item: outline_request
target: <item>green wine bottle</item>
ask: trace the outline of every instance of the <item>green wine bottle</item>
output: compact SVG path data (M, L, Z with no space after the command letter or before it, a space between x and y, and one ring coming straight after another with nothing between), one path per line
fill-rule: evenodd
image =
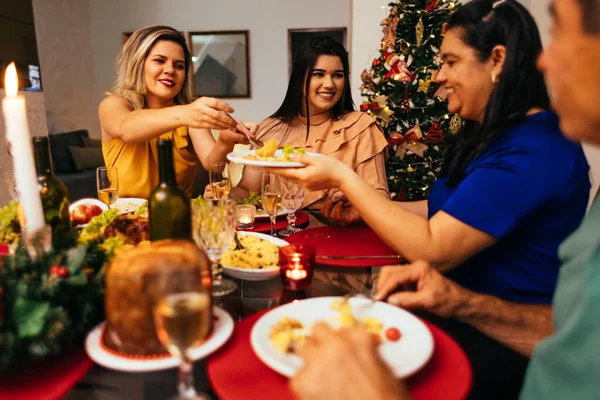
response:
M158 146L159 168L159 184L152 192L149 197L148 202L150 225L150 240L155 241L165 239L180 239L192 241L191 216L191 208L190 201L185 191L177 186L174 169L172 144L171 140L158 140Z
M36 137L33 137L33 148L39 187L46 224L52 227L53 241L59 238L68 236L72 230L69 208L70 204L68 190L65 184L54 175L50 154L49 141L48 137Z

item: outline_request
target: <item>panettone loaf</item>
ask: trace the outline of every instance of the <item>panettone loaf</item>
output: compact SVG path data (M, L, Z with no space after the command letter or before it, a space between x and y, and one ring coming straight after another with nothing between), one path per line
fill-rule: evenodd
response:
M159 286L164 282L157 278L170 274L184 273L190 268L200 268L202 272L198 278L210 293L211 286L210 262L205 254L193 243L181 240L165 240L149 243L145 243L122 252L108 265L106 272L106 296L105 300L106 322L105 344L110 348L125 354L138 355L154 355L167 353L157 337L153 317L153 307L159 301L162 293ZM191 277L185 276L188 281Z

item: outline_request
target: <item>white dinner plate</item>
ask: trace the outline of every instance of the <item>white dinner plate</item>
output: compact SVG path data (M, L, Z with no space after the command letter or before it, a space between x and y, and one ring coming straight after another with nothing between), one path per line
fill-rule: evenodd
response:
M244 158L245 156L252 155L256 155L256 150L242 150L234 152L228 154L227 158L229 161L245 165L253 166L281 168L302 167L306 165L299 162L289 161L291 162L266 161L254 160ZM274 157L280 157L284 154L282 149L276 151ZM317 153L307 152L306 154L310 156L322 156L322 154Z
M134 212L142 205L148 201L146 199L138 198L119 198L114 204L111 208L114 208L120 206L125 207L125 205L131 205L118 213L121 214L125 214L129 213Z
M114 370L129 372L146 372L162 370L177 367L180 359L169 356L163 358L143 360L120 356L106 351L101 344L102 335L105 325L105 321L91 331L88 335L85 342L85 349L90 358L96 363L106 368ZM213 315L217 318L214 322L213 331L209 339L200 345L190 350L190 355L193 361L206 357L220 348L230 337L233 331L234 323L230 315L225 311L217 307L213 307Z
M256 219L268 219L269 217L268 213L265 210L257 208L255 216ZM277 211L276 217L278 217L283 216L288 214L287 210L281 209Z
M108 206L103 202L97 199L93 198L83 198L72 203L69 207L69 214L71 215L74 209L80 205L87 205L85 206L97 205L102 211L103 212L107 210L108 210ZM77 224L77 227L80 228L87 226L87 222L86 224Z
M272 279L279 275L280 271L279 267L266 269L250 269L234 267L223 265L223 270L226 274L239 279L250 281L262 281ZM237 232L237 234L241 236L248 235L252 235L267 240L279 247L290 245L287 241L268 235L254 232Z
M433 338L429 330L420 320L410 313L400 308L381 302L374 302L370 305L371 300L363 298L349 298L354 316L358 318L374 317L383 323L382 342L379 346L379 353L398 378L404 378L416 372L426 364L432 355L434 348ZM251 332L251 344L255 353L260 360L272 369L285 376L290 377L294 375L302 365L302 360L296 355L284 354L273 345L269 337L272 326L285 316L298 320L309 330L318 321L333 321L340 313L330 308L331 304L341 297L318 297L299 301L280 306L266 313L255 324ZM394 327L402 333L399 341L390 341L385 338L385 330Z

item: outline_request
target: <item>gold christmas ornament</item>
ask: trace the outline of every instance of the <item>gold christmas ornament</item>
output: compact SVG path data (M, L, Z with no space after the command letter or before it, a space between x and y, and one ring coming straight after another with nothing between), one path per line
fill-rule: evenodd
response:
M428 76L425 80L421 79L419 81L419 87L418 92L422 92L426 94L428 93L431 82L432 82L431 77Z
M394 111L390 109L387 105L387 96L381 95L374 98L371 103L375 103L378 106L376 110L370 109L373 111L373 115L378 118L386 124L390 122L390 118L394 113Z
M406 170L407 172L411 173L415 171L412 167L413 166L409 165Z
M425 27L422 18L420 18L419 21L416 26L416 42L417 46L421 46L423 40Z
M454 114L450 122L450 132L454 135L458 134L462 128L463 123L462 119L458 114Z

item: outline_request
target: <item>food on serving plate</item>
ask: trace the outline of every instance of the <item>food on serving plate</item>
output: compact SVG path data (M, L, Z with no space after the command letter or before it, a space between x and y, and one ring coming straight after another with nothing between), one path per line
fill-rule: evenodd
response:
M249 196L244 199L240 200L239 200L235 203L238 205L249 204L258 207L261 200L261 194L254 190L250 190L249 192Z
M149 219L144 217L129 213L127 214L120 215L111 222L104 230L104 234L105 238L118 237L122 238L125 244L129 244L136 245L144 241L149 240Z
M270 338L274 346L279 350L287 354L294 354L305 341L308 331L301 322L284 315L271 329ZM332 310L339 311L339 314L332 322L335 327L346 328L359 327L374 335L377 339L381 344L381 335L383 328L382 322L373 317L366 317L358 320L352 313L352 309L347 298L343 298L333 302L331 306ZM386 333L386 337L391 341L395 341L389 338Z
M240 157L242 158L257 161L284 162L289 162L293 160L289 156L295 153L296 154L306 154L305 148L298 148L294 149L291 145L285 145L281 156L275 157L276 152L279 146L279 144L275 140L271 139L266 142L262 148L256 150L255 154L251 154Z
M108 209L108 210L93 218L89 221L86 227L84 227L79 236L79 241L84 244L95 239L104 233L104 229L119 215L118 210L114 209Z
M271 242L253 235L240 235L238 237L241 243L245 248L241 250L235 250L235 242L232 242L229 249L222 257L220 263L225 266L249 269L265 269L278 268L279 258L277 246Z
M141 205L140 205L134 213L134 215L139 216L148 217L148 202L145 202Z
M104 337L106 346L119 352L134 355L153 355L166 354L166 350L157 337L154 324L153 307L159 300L160 291L158 277L162 274L183 271L187 268L201 268L202 273L199 277L206 286L210 286L210 262L204 253L193 243L181 240L164 240L146 243L119 253L106 268L106 294L105 298L106 328Z
M128 202L126 203L119 203L115 204L110 208L114 208L116 209L121 213L129 213L137 211L138 209L142 207L143 207L145 203L147 206L147 202L146 202L141 205L135 204L137 203Z
M91 221L91 219L99 215L103 212L101 208L98 205L94 204L89 205L85 204L80 204L72 210L71 215L71 219L76 225L86 224Z
M19 203L13 200L5 206L0 208L0 244L11 244L17 241L20 237L20 226L18 220L18 213Z

